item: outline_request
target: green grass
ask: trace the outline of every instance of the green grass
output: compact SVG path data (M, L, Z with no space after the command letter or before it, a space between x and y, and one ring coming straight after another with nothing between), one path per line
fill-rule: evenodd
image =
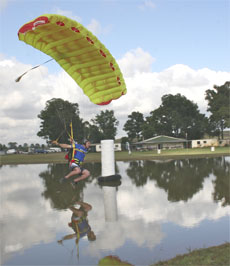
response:
M200 249L195 250L187 254L183 255L179 255L174 258L167 261L161 261L154 264L151 266L169 266L182 265L187 266L191 265L196 266L200 265L211 266L211 265L216 266L226 266L230 265L230 243L225 243L225 244L208 248Z
M129 155L127 151L115 152L115 158L117 161L138 160L166 159L184 158L197 157L216 156L221 155L230 155L230 151L229 147L217 147L213 153L210 148L183 149L166 150L162 150L160 155L155 151L136 151ZM60 153L38 154L20 154L0 155L0 164L4 165L7 164L26 164L59 163L66 163L64 157L66 153L62 152ZM89 153L86 157L85 162L101 162L101 153Z

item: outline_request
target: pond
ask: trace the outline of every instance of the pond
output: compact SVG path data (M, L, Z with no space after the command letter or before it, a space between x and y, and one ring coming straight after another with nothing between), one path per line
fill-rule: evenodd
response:
M101 259L111 255L134 265L149 265L160 260L168 259L180 254L187 253L192 250L222 244L229 241L229 217L230 209L229 186L230 156L210 158L141 161L116 162L116 172L122 176L121 183L115 186L100 186L97 181L97 177L101 175L101 163L95 163L85 164L85 168L90 169L91 175L86 181L79 182L77 186L73 187L70 182L61 185L59 181L68 171L68 166L64 164L48 164L4 166L0 167L1 181L1 212L0 216L1 230L1 265L97 265ZM93 232L93 237L87 236L88 231ZM84 225L81 229L76 223Z

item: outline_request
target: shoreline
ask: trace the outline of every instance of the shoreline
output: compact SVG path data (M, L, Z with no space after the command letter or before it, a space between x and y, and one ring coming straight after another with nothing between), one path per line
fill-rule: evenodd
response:
M219 147L214 150L216 151L211 151L210 148L183 149L173 150L162 150L160 154L157 153L157 151L146 151L142 152L138 151L135 151L130 154L126 151L121 151L115 152L115 161L122 161L145 160L170 160L183 159L202 158L224 156L230 156L230 147ZM0 155L0 165L33 164L67 163L67 160L64 158L67 152L58 152L60 153L38 154L20 154ZM93 153L89 152L86 157L84 163L97 162L101 162L101 153Z
M185 265L183 266L192 265L194 266L199 265L206 265L204 266L212 265L225 266L230 265L230 243L226 241L226 243L215 246L207 247L209 248L204 248L196 249L187 253L178 255L168 260L163 261L159 261L155 263L150 265L151 266L166 266Z

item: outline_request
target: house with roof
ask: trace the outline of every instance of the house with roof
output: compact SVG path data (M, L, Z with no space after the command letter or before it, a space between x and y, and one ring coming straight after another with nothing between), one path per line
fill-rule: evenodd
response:
M218 147L230 146L230 130L225 130L223 133L223 139L219 139L218 137L210 138L208 137L210 136L206 136L206 138L202 139L196 139L191 141L191 147L194 148L214 147Z
M138 142L132 144L133 147L135 145L137 149L142 150L150 150L159 149L157 150L164 149L171 149L184 148L188 147L188 141L185 139L172 137L170 136L169 136L162 135L158 136L151 138Z

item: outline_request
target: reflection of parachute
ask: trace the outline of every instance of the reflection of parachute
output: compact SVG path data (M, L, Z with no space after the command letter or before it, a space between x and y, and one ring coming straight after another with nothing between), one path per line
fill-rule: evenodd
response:
M18 33L19 39L32 46L40 50L55 59L59 64L78 84L93 103L101 105L109 104L113 100L118 98L126 93L126 86L121 72L118 65L113 57L101 42L89 31L79 23L66 17L59 15L46 14L39 17L21 27Z

